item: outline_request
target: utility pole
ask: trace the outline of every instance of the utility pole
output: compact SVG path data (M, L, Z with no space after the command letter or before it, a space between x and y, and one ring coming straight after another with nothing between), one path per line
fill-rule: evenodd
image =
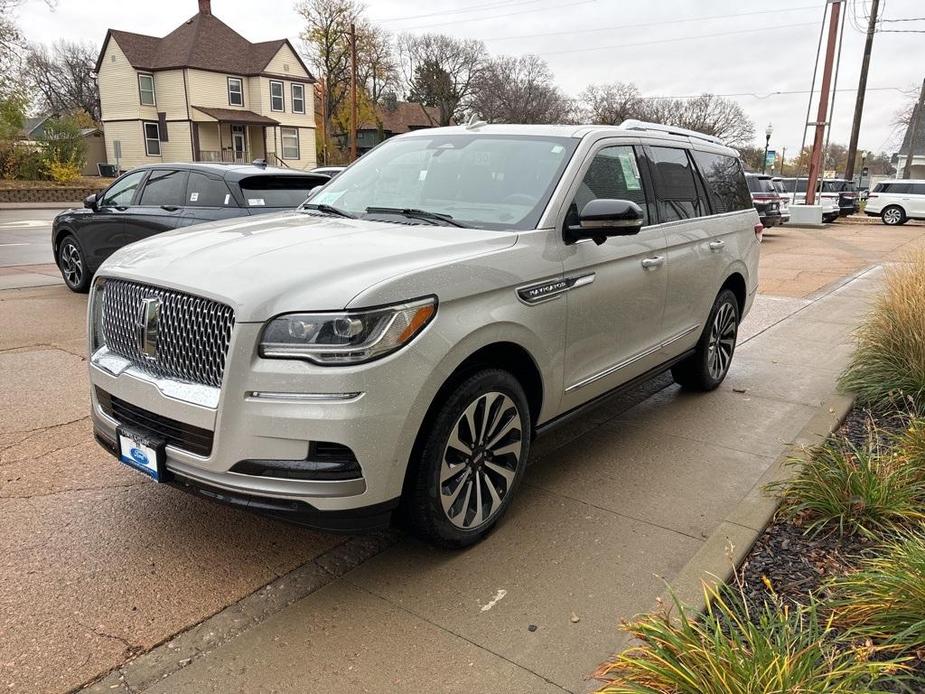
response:
M863 111L873 38L875 33L879 7L879 0L872 0L868 28L866 37L858 88L849 145L847 155L847 162L845 176L846 180L853 180L861 120Z
M783 147L780 162L779 171L779 175L783 177L783 169L785 160L786 152L786 147Z
M328 164L327 129L327 119L328 121L327 106L326 79L322 77L318 83L321 107L321 121L320 126L322 141L321 149L322 151L322 164Z
M911 171L915 149L916 139L919 123L925 116L922 111L925 110L925 80L924 80L918 101L913 110L909 128L909 146L906 158L903 174L903 179L907 179L911 178Z
M350 148L351 161L357 160L357 129L358 125L357 82L357 66L356 37L355 24L351 22L350 29L350 48L351 70L351 140Z
M816 188L821 170L823 145L825 132L834 59L839 28L839 20L844 0L831 0L831 11L826 50L820 94L819 106L815 125L815 133L808 175L806 198L806 205L813 205L815 201Z

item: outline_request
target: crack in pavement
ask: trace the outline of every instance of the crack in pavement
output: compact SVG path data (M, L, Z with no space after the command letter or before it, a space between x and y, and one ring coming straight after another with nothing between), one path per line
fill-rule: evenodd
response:
M54 492L35 494L11 495L6 495L0 494L0 500L5 499L29 500L50 497L65 494L84 491L105 490L114 490L127 489L144 485L149 482L143 479L138 482L112 485L77 487L69 489L65 489Z
M13 447L21 444L31 439L35 435L58 428L78 423L79 422L90 419L89 414L76 419L56 424L47 425L31 429L17 430L0 433L0 436L6 436L20 434L28 434L30 435L13 443L3 446L0 450L1 453Z
M72 618L72 621L76 624L90 631L94 634L102 638L106 638L120 642L130 653L135 653L144 650L143 646L139 644L133 644L123 637L106 632L101 629L85 624L79 620Z
M83 445L88 441L80 441L68 445L60 446L49 451L43 452L41 455L45 457ZM4 460L0 459L0 467L26 461L34 458L36 456L29 455L22 457L9 460ZM5 452L16 446L20 445L31 438L31 436L15 444L0 449L0 454Z

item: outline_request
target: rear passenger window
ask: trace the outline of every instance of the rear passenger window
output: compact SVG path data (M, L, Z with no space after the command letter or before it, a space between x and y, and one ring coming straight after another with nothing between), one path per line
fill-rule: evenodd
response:
M184 206L184 196L187 185L187 175L186 171L168 170L152 170L146 182L139 204L143 206L158 206L162 205L179 206Z
M580 212L587 203L595 199L609 199L628 200L636 203L643 210L643 225L650 224L643 185L633 146L613 146L604 148L596 154L583 178L578 191L569 209L567 225L577 224Z
M655 194L661 223L703 216L707 214L706 201L702 199L695 178L695 173L685 149L662 147L649 147L654 173Z
M909 184L911 188L910 193L918 195L925 195L925 183L915 183L913 184Z
M752 208L752 203L745 177L739 160L733 157L718 154L693 151L692 155L704 179L713 211L716 214Z
M236 207L236 203L225 183L221 180L210 177L197 172L190 172L185 204L194 207Z

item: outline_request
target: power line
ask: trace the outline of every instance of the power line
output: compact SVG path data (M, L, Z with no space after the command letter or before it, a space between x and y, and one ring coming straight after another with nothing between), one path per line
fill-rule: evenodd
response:
M719 97L753 97L759 99L765 99L776 96L797 95L804 95L812 93L813 90L776 90L763 95L753 92L721 93L708 93L712 96ZM643 98L656 100L663 99L690 99L703 97L705 94L689 94L687 95L671 95L643 96ZM870 87L865 91L895 91L905 94L913 94L916 90L897 87ZM844 88L833 91L842 92L857 92L857 88Z
M454 26L459 24L466 23L485 21L536 12L542 12L552 10L559 10L568 7L593 3L597 3L599 0L578 0L578 1L567 3L560 3L552 6L522 10L515 12L506 13L466 19L465 18L452 20ZM436 27L447 28L447 21L407 27L403 28L402 31L412 31Z
M765 32L796 27L817 26L816 22L804 23L791 24L723 32L711 34L705 34L641 42L591 47L553 51L538 52L537 55L544 56L603 50L609 50L652 45L710 38L718 38L738 34Z
M626 24L613 26L574 30L539 33L511 35L496 37L488 37L481 40L488 41L496 41L529 38L537 38L609 31L656 26L722 19L735 19L739 17L746 17L769 14L779 14L783 12L817 10L819 5L808 5L804 6L733 14L685 18L633 24Z
M437 16L445 16L451 14L458 14L497 8L507 7L528 4L534 4L544 0L521 0L518 2L501 2L494 0L493 2L480 5L471 5L463 9L450 10L398 17L394 17L379 19L380 22L394 22L426 18Z

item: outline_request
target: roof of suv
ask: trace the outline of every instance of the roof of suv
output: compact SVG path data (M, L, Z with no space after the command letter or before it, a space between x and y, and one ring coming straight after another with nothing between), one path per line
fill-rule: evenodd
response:
M578 139L598 135L633 135L658 138L670 141L710 146L724 149L738 156L736 150L722 143L715 137L686 130L658 124L630 120L618 125L597 125L581 124L577 125L555 124L544 125L530 124L479 124L420 129L397 136L401 138L469 134L510 135L550 137L562 137Z
M175 163L152 164L139 166L138 169L170 169L202 172L215 174L227 180L235 181L248 177L268 175L281 176L307 176L328 179L326 174L280 167L260 166L249 164L236 164L212 162L179 162Z

